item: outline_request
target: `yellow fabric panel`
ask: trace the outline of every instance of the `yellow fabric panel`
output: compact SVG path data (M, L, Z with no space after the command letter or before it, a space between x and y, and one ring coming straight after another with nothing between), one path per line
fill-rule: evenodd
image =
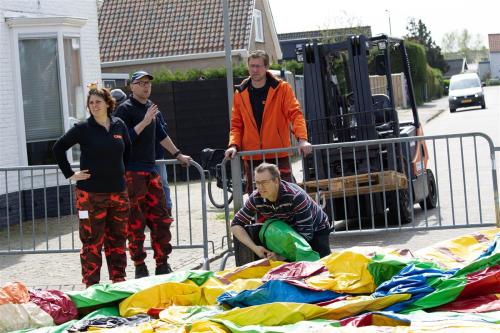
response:
M171 305L207 305L202 296L201 288L191 281L188 280L182 283L169 282L154 286L136 293L123 300L119 305L120 315L124 317L128 317L140 313L146 313L151 308L165 308Z
M279 303L272 303L242 308L235 308L231 310L215 316L211 318L213 319L229 320L239 326L254 325L278 326L281 325L293 324L299 321L315 319L323 316L327 314L329 310L320 306L302 303L289 303L281 302Z
M230 333L230 330L226 329L224 325L214 322L207 320L203 320L205 321L198 321L192 324L186 332L193 333Z
M265 259L260 259L262 260L255 261L242 266L215 273L215 276L219 278L224 281L231 282L240 279L262 278L268 271L285 263L281 261L272 261Z
M323 307L311 304L295 303L289 303L283 302L266 304L244 308L235 308L229 311L213 316L212 319L228 320L240 326L253 325L276 326L291 324L304 320L322 319L337 320L341 319L367 311L378 311L398 302L406 300L410 298L411 294L397 294L379 298L375 298L368 296L357 296L344 301L339 301Z
M382 315L373 312L372 317L372 325L375 326L409 326L409 323Z
M188 325L200 320L205 320L223 312L223 308L218 306L202 306L204 307L196 306L179 306L173 305L160 312L159 317L161 320L163 322L177 326Z
M426 261L431 261L447 269L456 268L462 268L480 255L489 245L489 240L493 240L496 235L500 231L499 227L494 229L487 230L474 234L477 236L471 235L464 235L451 240L444 241L429 247L416 251L415 256L421 260ZM484 238L484 241L479 242L478 239Z
M329 311L326 315L321 317L323 319L338 320L358 314L367 311L378 311L396 303L407 300L411 297L411 294L396 294L378 298L374 298L370 296L357 296L340 301L324 306Z
M220 282L215 282L205 283L202 287L203 298L206 300L206 304L217 304L216 298L226 291L234 291L239 292L244 290L248 290L255 289L259 287L263 284L260 278L256 278L254 279L238 279L229 284L225 285Z
M366 266L371 262L371 258L362 253L350 249L344 251L333 253L328 256L321 259L322 263L325 265L330 273L330 277L322 276L315 276L306 280L307 284L317 288L330 290L341 293L371 293L377 288L372 276Z

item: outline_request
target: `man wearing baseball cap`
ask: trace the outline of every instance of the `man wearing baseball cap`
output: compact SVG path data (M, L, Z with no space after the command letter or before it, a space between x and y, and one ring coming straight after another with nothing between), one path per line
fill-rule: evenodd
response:
M128 127L132 145L132 150L126 170L126 179L130 202L129 232L128 237L130 254L135 266L135 279L148 276L149 272L145 263L146 253L144 249L145 231L147 225L151 231L151 243L153 248L156 265L155 275L166 274L172 271L168 262L168 257L172 250L170 226L173 220L167 210L165 197L160 176L155 169L155 143L158 142L184 166L188 166L192 157L183 154L174 144L166 131L167 127L159 113L158 107L150 100L152 75L144 71L137 71L131 75L130 83L131 95L117 108L115 116L120 117Z

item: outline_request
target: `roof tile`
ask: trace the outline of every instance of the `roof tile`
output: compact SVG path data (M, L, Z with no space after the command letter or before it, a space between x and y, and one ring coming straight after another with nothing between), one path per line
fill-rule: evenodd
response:
M99 11L99 36L101 60L103 62L187 54L223 51L224 47L222 7L222 2L217 0L105 0ZM232 45L232 49L244 49L248 47L255 0L229 0L229 11Z
M490 52L500 52L500 34L488 34Z

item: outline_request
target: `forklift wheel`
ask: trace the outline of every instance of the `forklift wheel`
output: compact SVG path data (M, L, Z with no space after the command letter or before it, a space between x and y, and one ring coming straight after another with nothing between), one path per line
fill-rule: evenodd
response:
M450 108L450 112L453 113L457 110L455 109Z
M434 175L433 174L432 170L428 169L427 170L427 182L429 191L428 195L425 200L424 204L424 200L418 203L422 209L431 209L437 207L437 202L438 198L437 193L437 188Z
M410 201L410 198L407 189L401 189L398 191L394 191L388 196L389 200L388 206L389 208L389 213L388 217L391 224L394 225L401 225L409 223L412 221L412 215L413 205ZM399 196L399 217L398 214L398 201L397 196Z

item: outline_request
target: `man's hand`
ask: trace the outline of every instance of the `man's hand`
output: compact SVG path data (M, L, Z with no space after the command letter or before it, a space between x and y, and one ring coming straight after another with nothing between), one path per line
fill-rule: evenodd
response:
M269 256L271 256L271 254L275 254L264 247L262 246L255 246L253 250L255 254L261 258L265 258L269 259Z
M157 106L156 104L152 104L148 109L143 119L144 125L147 126L155 119L159 111Z
M270 252L267 257L269 260L278 261L284 261L287 259L285 258L284 257L277 254L273 252Z
M237 152L237 151L236 147L233 146L229 148L225 151L225 158L228 159L232 160L235 156Z
M176 158L180 163L182 166L186 167L190 165L190 161L192 161L192 158L190 156L182 154L178 154Z
M305 156L309 155L312 151L312 146L308 141L304 139L300 139L298 145L298 149L299 153L303 156Z
M89 170L79 170L81 171L76 171L69 179L73 181L77 181L89 179L91 175L87 172L89 172Z

